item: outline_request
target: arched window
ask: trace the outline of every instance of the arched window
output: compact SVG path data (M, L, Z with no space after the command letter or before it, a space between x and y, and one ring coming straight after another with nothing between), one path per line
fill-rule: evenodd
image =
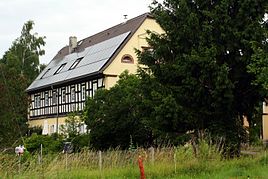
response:
M132 56L128 54L124 55L121 59L121 63L129 63L133 64L134 62L134 60Z

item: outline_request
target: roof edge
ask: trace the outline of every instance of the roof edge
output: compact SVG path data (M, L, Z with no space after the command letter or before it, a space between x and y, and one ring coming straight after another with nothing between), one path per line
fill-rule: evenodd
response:
M116 56L117 56L127 43L132 37L135 33L141 26L147 18L152 18L153 20L153 16L149 13L147 13L149 12L145 13L134 18L132 19L141 18L139 17L144 16L140 23L139 24L129 35L119 47L111 57L106 64L102 65L104 66L99 70L102 74L106 68L112 63Z

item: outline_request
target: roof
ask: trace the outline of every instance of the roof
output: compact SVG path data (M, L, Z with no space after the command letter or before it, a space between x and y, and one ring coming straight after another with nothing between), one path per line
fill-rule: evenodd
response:
M111 62L123 47L144 21L148 17L152 17L147 13L146 13L110 28L91 36L81 40L77 42L78 46L73 53L69 53L69 46L64 46L50 62L47 66L32 83L25 91L30 92L44 88L61 84L94 75L102 73L103 69ZM72 69L72 68L77 60L79 61L76 67Z

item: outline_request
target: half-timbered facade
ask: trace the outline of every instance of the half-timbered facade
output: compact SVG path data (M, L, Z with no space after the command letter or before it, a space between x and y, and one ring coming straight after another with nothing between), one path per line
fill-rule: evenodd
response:
M67 114L73 111L81 111L84 107L87 96L93 97L96 90L100 88L111 88L116 82L120 74L125 70L135 74L139 64L135 53L135 49L149 48L146 39L146 30L150 30L155 32L162 33L162 29L150 15L146 13L91 36L77 42L76 37L70 37L69 42L69 46L63 47L47 66L27 89L29 96L29 105L28 112L29 124L31 127L40 125L43 129L43 134L50 134L55 132L59 132L59 126L64 125ZM81 126L80 132L85 132L85 126Z

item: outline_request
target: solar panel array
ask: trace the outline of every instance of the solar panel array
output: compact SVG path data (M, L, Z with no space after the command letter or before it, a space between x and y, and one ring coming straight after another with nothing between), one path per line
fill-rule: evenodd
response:
M66 56L62 59L55 59L51 61L48 65L39 75L35 80L26 90L29 91L46 87L61 83L82 77L89 76L94 73L99 72L101 68L105 65L112 56L124 41L131 32L127 32L107 40L91 46L87 47L84 51L77 53L72 53ZM70 70L70 68L77 59L83 57L79 64L75 68ZM60 67L61 65L66 64L60 72L56 74L55 73Z

